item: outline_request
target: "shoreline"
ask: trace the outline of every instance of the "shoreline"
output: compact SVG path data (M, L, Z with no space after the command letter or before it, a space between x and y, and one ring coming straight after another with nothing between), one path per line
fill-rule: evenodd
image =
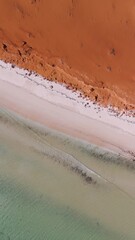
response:
M79 92L74 92L68 89L64 85L46 80L39 75L32 72L30 72L0 61L0 108L7 108L29 119L40 123L48 127L59 131L71 136L79 138L121 154L126 155L129 159L134 160L135 158L135 119L112 110L111 108L104 108L82 97Z

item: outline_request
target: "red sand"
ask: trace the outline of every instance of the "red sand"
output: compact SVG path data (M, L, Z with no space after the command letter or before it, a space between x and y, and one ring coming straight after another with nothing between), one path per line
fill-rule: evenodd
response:
M126 109L135 109L135 0L130 0L126 1L120 0L53 0L0 0L0 58L7 61L14 63L22 67L36 71L51 80L65 82L70 86L76 89L80 89L85 95L105 105L109 104Z

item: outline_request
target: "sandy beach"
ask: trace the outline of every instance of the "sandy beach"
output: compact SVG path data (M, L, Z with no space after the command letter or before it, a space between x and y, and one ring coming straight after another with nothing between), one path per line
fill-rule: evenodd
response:
M39 75L12 66L1 61L0 66L0 72L1 76L0 83L0 108L6 108L22 115L27 118L40 123L46 126L75 137L80 138L89 142L99 145L112 151L129 156L129 160L134 160L135 156L135 121L133 117L129 117L111 109L103 108L93 102L90 101L81 97L79 92L73 92L69 90L63 85L45 80Z

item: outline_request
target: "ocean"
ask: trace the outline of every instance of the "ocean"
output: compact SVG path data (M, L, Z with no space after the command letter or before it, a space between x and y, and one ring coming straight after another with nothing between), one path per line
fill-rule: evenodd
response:
M0 240L84 240L135 240L135 162L128 160L120 155L84 141L66 135L24 118L6 109L0 109Z

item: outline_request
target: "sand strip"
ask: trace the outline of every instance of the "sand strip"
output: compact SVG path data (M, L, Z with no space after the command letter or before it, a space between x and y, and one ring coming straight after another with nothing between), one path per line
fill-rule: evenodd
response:
M134 156L135 150L135 119L124 115L120 116L117 112L113 112L111 108L106 109L100 107L94 103L80 97L80 93L74 93L63 86L57 83L46 81L42 77L18 68L14 68L9 64L5 64L4 62L0 62L0 108L6 108L20 114L25 117L38 122L47 126L75 137L77 137L109 149L122 153L129 154L133 160Z

